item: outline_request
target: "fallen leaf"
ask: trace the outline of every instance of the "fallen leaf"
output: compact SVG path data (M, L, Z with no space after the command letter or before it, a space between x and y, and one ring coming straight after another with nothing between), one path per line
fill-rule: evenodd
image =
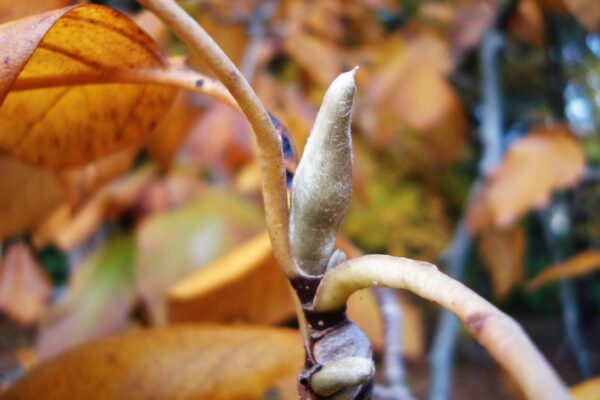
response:
M73 398L93 400L108 399L236 399L295 398L297 392L294 383L303 363L304 356L301 337L297 332L287 329L245 326L230 327L215 325L190 325L156 330L137 330L101 339L77 348L36 367L3 395L3 399L36 400L42 398L49 400ZM294 393L279 392L280 387L293 388Z
M571 394L575 400L600 400L600 377L594 377L596 378L589 379L576 385L571 388Z
M133 84L80 85L80 80L73 81L80 86L63 86L44 89L11 91L12 86L18 86L19 80L42 81L67 75L75 76L81 73L101 75L103 71L138 68L166 68L167 62L154 42L127 17L107 7L95 5L83 5L70 7L23 19L0 26L0 46L6 53L0 65L0 148L10 154L33 163L56 168L80 165L138 142L152 130L171 104L175 90L165 86Z
M570 13L573 14L580 24L587 30L591 32L600 32L600 8L596 0L562 0Z
M173 284L195 271L208 265L219 256L249 237L263 227L263 217L260 209L253 204L236 197L232 193L213 191L205 191L199 199L181 208L152 216L141 223L137 228L138 254L135 271L137 290L149 309L153 322L160 324L166 321L164 292Z
M490 274L495 297L499 299L505 298L513 287L520 283L523 279L524 275L523 267L525 246L525 234L521 226L515 226L505 229L499 229L489 228L481 233L479 244L479 253L483 261L486 268Z
M468 227L474 234L490 224L503 228L511 225L519 217L533 208L547 204L553 191L575 185L583 175L585 164L584 153L577 139L571 134L566 126L556 125L551 127L535 129L524 138L514 143L497 169L491 173L482 189L469 208L467 218Z
M246 322L272 324L284 322L294 316L294 304L288 283L272 253L270 240L267 233L263 232L232 250L192 275L179 282L168 290L168 318L170 323L193 322Z
M34 258L29 248L20 242L10 246L0 263L0 309L5 312L16 321L26 325L36 322L46 310L46 303L51 296L53 287L49 277Z
M562 263L546 267L541 273L527 283L526 286L529 289L536 289L546 284L564 279L571 279L587 275L595 271L600 270L600 251L588 250L579 253Z
M130 235L116 235L104 246L95 251L77 270L71 281L66 296L50 310L46 318L42 321L36 347L41 360L45 360L58 354L73 346L98 336L107 334L122 329L134 304L135 295L133 267L135 252L135 241Z
M22 162L6 155L2 154L0 158L0 207L0 240L33 228L56 208L65 201L67 197L59 178L54 172Z

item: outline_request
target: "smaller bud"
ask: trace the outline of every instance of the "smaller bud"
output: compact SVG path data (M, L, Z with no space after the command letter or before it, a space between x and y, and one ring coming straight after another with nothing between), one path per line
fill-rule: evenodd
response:
M368 382L373 379L375 372L375 366L371 359L360 357L347 357L329 363L317 372L312 375L310 382L311 389L320 396L329 396L340 390L354 387Z
M356 89L354 77L356 68L337 77L327 90L295 175L292 187L290 225L290 237L293 256L302 270L310 275L320 275L324 273L331 255L334 249L337 230L347 210L352 191L352 157L350 127L353 98Z

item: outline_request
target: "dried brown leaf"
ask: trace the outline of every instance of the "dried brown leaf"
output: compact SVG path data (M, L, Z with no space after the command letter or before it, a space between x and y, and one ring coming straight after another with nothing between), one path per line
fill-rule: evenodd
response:
M565 262L545 268L542 272L526 284L528 289L535 289L549 283L564 279L569 279L584 276L600 269L600 251L588 250L577 254Z
M485 185L470 207L468 213L468 226L472 232L477 232L490 224L500 227L510 226L519 217L533 208L546 205L553 191L574 185L583 175L585 164L584 153L577 139L571 134L566 126L556 125L545 128L538 128L514 144L508 151L504 159L497 169L490 174Z
M484 262L485 266L490 273L495 297L501 299L505 297L513 287L517 285L522 281L524 276L523 265L525 246L525 234L521 226L516 226L510 228L501 230L492 228L484 230L481 234L479 245L479 253Z

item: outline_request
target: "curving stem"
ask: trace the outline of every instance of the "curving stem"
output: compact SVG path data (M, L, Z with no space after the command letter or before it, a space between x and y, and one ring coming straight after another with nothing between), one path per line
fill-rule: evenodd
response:
M211 69L228 89L249 121L255 133L257 141L259 164L261 169L262 187L267 225L275 257L287 276L291 278L299 276L299 270L292 257L289 241L288 223L289 213L285 180L285 169L280 138L265 108L243 75L223 51L200 25L173 0L138 0L138 2L160 17L191 50L201 54Z
M461 283L440 272L433 264L383 255L370 255L348 261L332 270L324 276L317 290L313 305L314 310L318 312L331 312L344 308L347 299L355 291L373 286L382 286L409 290L422 297L435 302L455 313L463 322L471 334L511 376L530 400L563 400L571 398L566 387L517 322Z

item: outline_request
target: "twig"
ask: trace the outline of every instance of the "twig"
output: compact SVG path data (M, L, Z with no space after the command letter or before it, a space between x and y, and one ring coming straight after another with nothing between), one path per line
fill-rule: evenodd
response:
M292 257L289 241L288 223L289 213L285 180L285 170L280 138L266 110L247 81L232 62L200 25L172 0L137 0L160 17L191 50L203 56L209 66L232 94L252 126L257 139L259 164L261 169L262 187L267 225L273 247L274 255L288 277L292 278L301 274Z
M546 65L548 80L547 84L548 90L547 100L553 117L559 120L565 120L565 109L564 92L567 82L561 62L562 45L559 19L552 11L546 11L544 15L545 19L545 30L547 41ZM593 374L590 357L580 331L580 316L572 281L566 280L561 280L559 287L562 312L563 328L565 332L567 345L573 354L579 370L584 378L590 378ZM538 214L542 226L549 251L554 263L558 264L564 260L564 255L560 247L559 237L566 237L571 229L568 225L563 228L552 225L552 219L561 216L557 213L566 213L566 204L556 197L548 208ZM564 214L563 219L569 218Z
M471 334L511 376L529 399L536 400L556 400L571 399L567 388L518 324L510 317L461 283L440 272L434 265L428 263L382 255L370 255L348 261L332 270L324 277L317 291L313 304L315 310L321 312L331 312L343 308L349 296L355 291L375 285L409 290L424 298L435 302L455 313L463 322Z
M260 51L266 36L265 24L272 16L276 11L279 4L279 0L266 0L259 3L256 10L245 23L248 34L250 38L250 42L247 47L241 62L240 70L249 82L252 82L260 56Z
M384 375L387 386L375 386L374 391L374 396L380 399L410 400L414 399L406 384L406 376L402 358L402 338L401 334L402 330L403 318L402 310L397 300L396 294L396 290L388 288L380 288L375 291L382 315L384 330L384 342L383 359Z
M84 71L69 75L65 74L54 76L38 78L19 78L14 84L10 91L20 91L63 86L75 86L87 84L103 84L126 83L153 84L172 86L200 93L236 109L240 110L236 101L223 84L216 80L188 68L180 57L169 60L168 68L130 69L100 71Z
M479 176L471 188L469 198L476 196L486 177L501 161L503 152L501 140L502 136L502 117L500 81L500 75L497 63L497 57L503 43L503 36L496 28L485 34L480 51L480 58L482 66L482 87L483 109L482 121L479 134L483 147L483 152L479 166ZM443 311L439 319L438 326L430 356L432 375L429 400L445 400L449 398L452 390L452 372L458 324L454 316L447 311ZM465 226L465 220L464 215L454 232L453 239L446 257L447 272L452 278L462 281L467 258L472 244L472 239Z
M592 365L589 352L587 349L580 331L580 316L575 293L572 280L560 280L559 289L560 297L562 308L562 315L563 327L565 331L567 345L574 356L576 363L581 374L584 379L590 379L593 375ZM555 202L552 206L540 213L538 215L543 228L545 239L554 264L558 264L564 261L565 258L560 247L558 236L566 236L568 229L564 232L558 232L557 229L552 227L552 218L556 216L555 212L564 212L564 207L561 207L560 203Z
M429 358L432 373L429 397L430 400L443 400L449 398L452 390L452 369L454 358L456 340L458 332L458 321L455 315L447 310L443 310L438 321L438 327L434 338L431 352ZM460 221L456 228L453 236L453 240L445 258L446 270L449 276L459 281L463 278L466 261L472 245L472 239L467 230L464 221Z

